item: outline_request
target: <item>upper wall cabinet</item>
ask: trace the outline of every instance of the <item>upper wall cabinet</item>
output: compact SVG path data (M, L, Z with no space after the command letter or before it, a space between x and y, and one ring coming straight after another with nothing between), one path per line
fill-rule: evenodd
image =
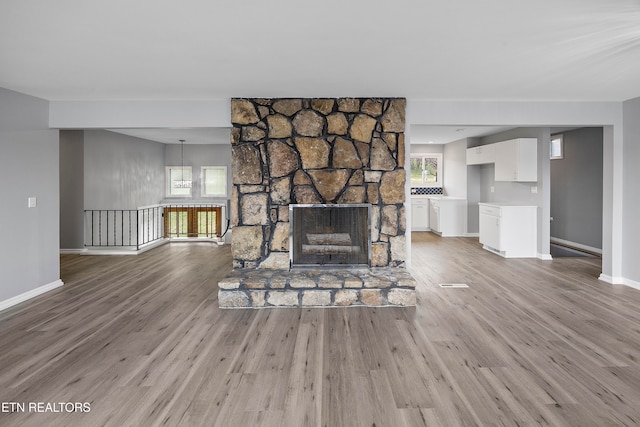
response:
M466 153L467 165L475 165L493 163L495 162L495 143L486 145L468 148Z
M519 138L515 139L471 148L467 148L467 165L495 164L495 181L509 181L532 182L537 181L537 138Z
M508 181L533 182L537 181L537 138L518 138L493 144L495 147L495 181Z

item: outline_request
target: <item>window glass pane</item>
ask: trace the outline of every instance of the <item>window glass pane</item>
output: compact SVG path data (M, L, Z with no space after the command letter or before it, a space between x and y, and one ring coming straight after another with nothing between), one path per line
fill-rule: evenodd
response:
M433 183L437 182L438 176L438 159L433 157L424 157L424 169L423 174L424 178L423 179L425 183Z
M226 180L227 176L227 172L226 167L202 167L203 181L202 196L226 196L227 190L226 192L227 184Z
M192 168L190 167L171 166L166 168L167 178L167 196L191 196L192 176Z
M217 214L215 210L207 210L205 211L201 211L197 213L198 219L198 237L212 237L217 235L216 224L216 214Z
M437 154L420 154L410 156L410 184L415 185L430 186L441 185L439 173L441 166L439 163L441 160L441 155Z
M553 159L562 159L563 157L563 140L562 135L557 135L559 136L553 136L551 140L550 151L550 158Z
M168 222L169 229L168 231L169 237L175 238L176 237L188 237L188 215L187 211L169 211L168 213L169 217Z
M423 184L422 173L422 157L410 157L410 176L411 184L419 184L417 185Z

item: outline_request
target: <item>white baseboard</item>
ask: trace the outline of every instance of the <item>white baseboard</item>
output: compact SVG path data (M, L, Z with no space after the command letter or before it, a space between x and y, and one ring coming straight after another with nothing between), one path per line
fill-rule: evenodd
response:
M550 237L550 242L579 249L590 252L602 255L602 249L593 247L570 241L553 237Z
M18 304L42 294L62 286L65 284L61 280L57 280L53 282L24 293L16 296L4 301L0 301L0 311L1 311Z
M466 233L465 232L464 237L479 237L479 233Z
M640 290L640 282L625 278L623 278L623 282L622 284L626 286L631 287L635 289Z
M83 250L80 254L85 255L136 255L141 254L152 249L168 243L171 241L168 239L160 239L144 246L137 250L134 248L129 249L116 247L89 247Z
M541 259L542 260L548 261L553 260L552 256L549 254L545 254L537 253L537 258Z
M613 277L605 274L601 274L598 279L610 284L621 285L627 286L635 289L640 290L640 282L630 279L622 277Z
M86 248L82 248L80 249L60 249L60 254L82 254L88 250Z

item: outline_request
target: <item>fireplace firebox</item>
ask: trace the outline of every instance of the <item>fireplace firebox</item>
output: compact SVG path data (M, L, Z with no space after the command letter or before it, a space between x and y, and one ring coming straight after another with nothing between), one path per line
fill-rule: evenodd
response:
M370 204L290 204L289 208L290 214L290 261L292 267L344 266L355 267L369 267L371 258Z

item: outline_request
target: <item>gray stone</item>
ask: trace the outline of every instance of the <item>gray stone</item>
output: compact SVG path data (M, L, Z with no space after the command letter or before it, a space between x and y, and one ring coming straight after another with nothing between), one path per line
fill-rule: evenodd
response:
M352 142L343 138L339 137L334 141L333 152L333 168L341 168L358 169L362 167L362 162L360 159L356 149Z
M240 128L236 127L234 127L231 129L230 136L230 141L232 145L238 144L240 141Z
M268 291L266 300L268 304L276 306L299 306L299 292L295 291Z
M370 159L370 168L373 170L379 170L390 171L396 169L396 162L389 150L387 145L383 140L378 138L374 138L372 144Z
M302 99L280 99L273 102L273 109L277 112L283 114L287 116L291 116L296 113L302 109Z
M377 289L364 289L360 291L361 297L361 301L364 305L371 306L382 306L382 298L381 291Z
M350 130L350 136L355 140L367 143L371 142L372 134L377 122L374 118L363 114L358 114L354 119L351 125Z
M218 281L218 285L219 289L229 290L238 289L240 286L240 278L238 277L231 276L225 278L219 282Z
M349 306L355 304L358 300L358 291L354 290L338 290L335 295L335 299L334 304L337 306Z
M367 288L385 289L391 287L393 283L389 278L382 276L369 276L364 279L364 287Z
M382 114L382 110L383 106L381 101L379 100L368 99L363 102L361 109L362 112L370 115L371 116L376 117Z
M329 306L331 303L331 291L313 290L315 291L302 291L302 306L308 307L311 306Z
M305 276L293 276L290 280L290 287L293 288L299 289L300 288L315 288L317 284L316 284L315 280L309 278Z
M380 190L380 195L383 203L388 204L397 204L404 203L405 199L405 190L406 174L405 170L398 170L384 173L381 179Z
M406 211L404 206L402 206L399 210L398 216L399 220L398 228L399 232L404 233L406 230Z
M345 169L338 169L336 170L314 170L308 171L316 189L320 194L324 200L324 202L333 203L338 195L343 190L350 175L349 171Z
M270 194L272 204L277 205L286 205L290 204L291 198L291 179L287 177L279 179L274 179L272 182Z
M372 267L382 267L387 266L389 261L388 248L388 243L373 243L372 246L371 263Z
M256 194L252 194L244 195L241 200L241 216L243 225L257 225L259 224L264 225L268 224L267 194L254 193Z
M400 235L402 236L390 237L389 239L391 247L391 261L406 261L406 240L405 235Z
M254 146L250 144L243 144L241 145L236 145L232 147L232 179L234 184L262 184L262 172L260 151Z
M364 181L368 183L379 183L381 179L382 176L382 172L378 171L365 171L364 174Z
M311 107L326 116L328 114L332 111L335 103L334 99L313 99L311 102Z
M342 288L342 280L334 275L326 274L322 274L318 279L318 287L323 288Z
M398 211L395 205L387 205L382 208L381 227L381 232L388 235L393 236L397 235L398 231Z
M235 228L239 223L239 212L238 208L239 204L239 196L238 191L236 186L234 185L232 189L230 204L230 215L231 223Z
M338 101L338 110L344 112L358 112L360 108L360 100L355 98L339 98Z
M303 169L316 169L327 168L329 165L329 160L330 146L325 140L318 138L296 137L294 141L300 155Z
M258 141L264 138L266 135L265 131L255 126L243 126L242 129L242 141Z
M314 111L312 110L302 110L296 114L292 122L295 131L300 135L311 137L316 137L322 135L324 126L324 118Z
M365 188L362 186L351 186L347 187L338 200L338 203L348 204L361 203L365 203Z
M271 138L289 138L292 134L292 127L289 119L282 115L277 114L275 115L271 115L267 117L268 129L270 139Z
M335 113L327 116L327 133L337 135L346 135L348 128L348 123L346 118L343 113Z
M321 203L322 201L312 186L294 186L294 198L296 203L301 204L314 204Z
M405 128L405 121L406 99L395 99L390 101L390 103L387 109L381 119L382 128L383 132L404 132Z
M371 209L371 234L372 242L377 242L380 237L380 207L374 205Z
M288 252L271 252L269 255L259 266L260 269L288 269L290 266L289 260L289 256Z
M252 102L247 100L239 99L231 99L231 122L234 124L238 124L243 125L257 123L260 119Z
M219 290L218 295L218 299L219 307L222 308L249 307L250 305L249 298L247 294L241 291L235 291Z
M269 287L272 289L282 289L286 287L287 282L287 278L284 276L274 276L276 277L272 277L269 283Z
M416 294L415 290L411 289L390 289L387 295L388 303L392 305L405 306L415 306L417 301L416 300Z
M271 243L271 251L289 251L290 229L290 223L286 222L280 222L276 224ZM287 269L288 267L288 261L287 263Z
M263 233L262 226L239 226L233 228L232 235L232 251L234 259L243 260L256 260L260 258L262 254L263 238Z
M269 168L272 179L273 178L285 176L290 174L299 168L299 163L298 156L295 150L288 145L280 141L271 141L268 145Z

